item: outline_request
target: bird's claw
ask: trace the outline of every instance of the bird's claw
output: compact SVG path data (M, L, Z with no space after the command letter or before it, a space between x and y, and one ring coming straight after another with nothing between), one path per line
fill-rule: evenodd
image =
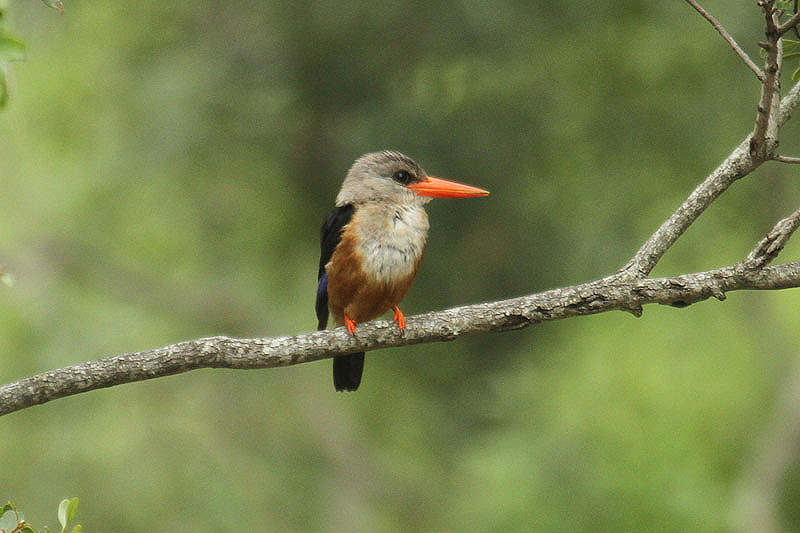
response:
M345 325L348 331L351 335L355 335L356 329L356 323L351 319L347 316L345 314L344 319Z
M404 330L406 327L406 321L404 316L401 310L396 305L392 307L394 313L393 318L397 323L400 330Z

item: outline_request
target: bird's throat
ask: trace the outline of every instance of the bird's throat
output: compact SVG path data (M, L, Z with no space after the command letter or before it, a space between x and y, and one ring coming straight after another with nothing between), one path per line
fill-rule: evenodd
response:
M423 208L417 205L390 206L381 203L361 205L354 214L350 225L356 232L357 249L364 257L363 268L366 275L377 281L392 283L415 274L424 251L429 226L427 216Z

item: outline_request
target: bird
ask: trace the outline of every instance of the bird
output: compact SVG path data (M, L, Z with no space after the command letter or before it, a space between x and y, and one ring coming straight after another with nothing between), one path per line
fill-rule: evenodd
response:
M363 155L355 161L347 173L335 202L335 206L326 217L321 228L321 251L315 307L319 330L326 329L330 312L338 326L344 325L350 334L355 335L357 324L372 320L392 310L394 320L401 331L406 327L406 318L398 306L409 290L418 270L426 246L429 224L424 207L432 198L464 198L486 196L488 191L460 183L429 176L417 162L400 152L387 150ZM364 364L364 351L335 357L333 363L333 380L335 391L356 391L360 385Z

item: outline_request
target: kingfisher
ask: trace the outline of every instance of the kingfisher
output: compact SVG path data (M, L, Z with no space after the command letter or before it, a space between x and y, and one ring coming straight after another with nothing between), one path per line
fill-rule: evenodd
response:
M321 229L321 256L319 264L317 293L315 306L319 331L327 327L329 313L333 314L337 326L345 325L350 334L355 335L357 324L375 319L392 309L394 320L402 332L406 326L405 318L398 306L406 295L417 273L426 244L429 224L424 205L434 198L462 198L486 196L489 192L475 187L430 176L410 157L395 151L383 151L367 154L357 159L349 170L336 199L335 207L327 216ZM334 357L333 379L335 391L355 391L360 384L364 363L364 352Z

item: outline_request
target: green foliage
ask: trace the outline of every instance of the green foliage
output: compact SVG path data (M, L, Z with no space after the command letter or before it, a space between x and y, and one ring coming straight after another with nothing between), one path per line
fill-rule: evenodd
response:
M800 61L800 41L785 36L782 38L783 46L783 53L784 71L788 72L790 67L795 69L792 71L791 80L794 82L800 81L800 67L796 66ZM794 1L777 1L774 6L783 12L783 20L794 14ZM799 39L800 33L794 30L789 33ZM764 52L761 48L762 57Z
M794 68L791 79L794 82L800 81L800 67L793 67L800 62L800 41L784 37L782 38L783 46L783 55L784 69L788 72L789 68Z
M22 513L18 511L12 503L8 501L0 510L0 532L7 533L22 531L26 529L30 530L29 526L26 526L24 517Z
M9 97L9 90L10 62L21 61L25 59L26 46L19 38L12 33L8 27L8 12L9 0L0 0L0 110L7 105ZM63 13L63 4L61 0L42 0L44 4Z
M44 530L37 530L28 524L22 513L15 507L13 503L7 502L0 510L0 533L35 533L50 532L49 528L45 527ZM61 533L66 533L70 522L74 519L78 505L78 497L70 499L64 499L60 504L58 508L58 518L61 525ZM78 533L82 531L82 525L75 525L68 531L71 533Z
M76 496L72 498L62 500L58 509L58 520L62 527L61 531L64 533L70 523L74 518L77 511L79 500ZM77 533L81 531L81 526L76 524L70 531L73 533Z

